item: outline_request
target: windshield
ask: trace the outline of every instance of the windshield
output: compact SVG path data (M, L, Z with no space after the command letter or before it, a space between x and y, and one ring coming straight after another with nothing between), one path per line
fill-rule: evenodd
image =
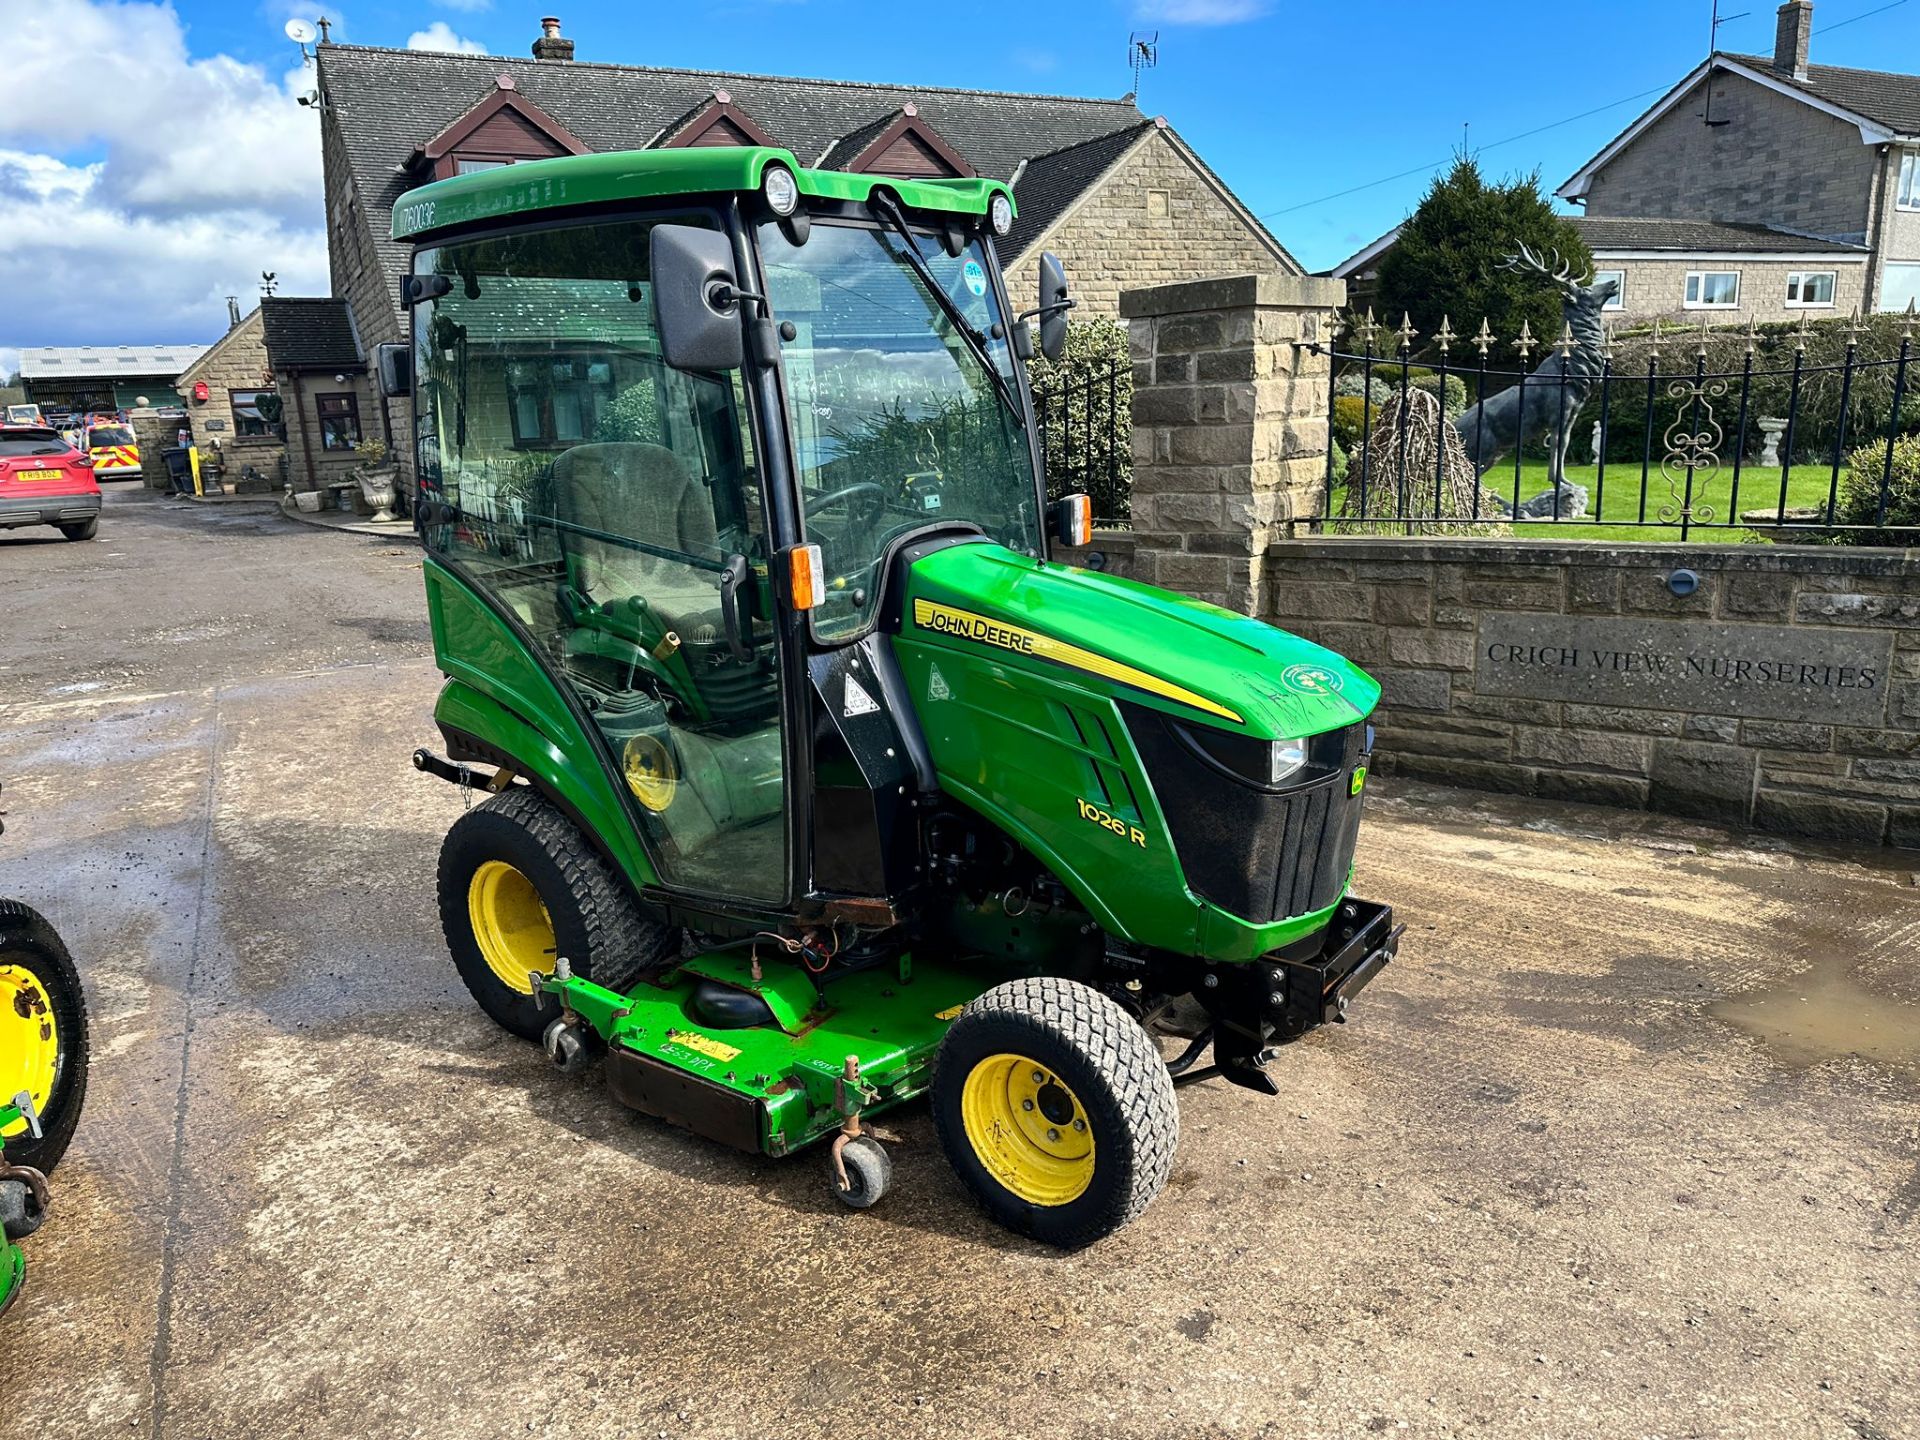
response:
M135 444L135 438L130 427L116 425L94 426L88 433L89 444L94 447L119 446Z
M70 448L58 434L50 430L12 430L0 435L0 458L12 458L24 456L37 456L64 453Z
M829 588L826 603L813 613L816 636L842 638L865 627L879 601L878 563L889 542L908 531L939 521L969 522L1017 552L1040 554L1041 539L1036 486L1023 419L1009 400L1019 393L1004 320L991 280L991 259L977 239L952 257L934 236L917 236L918 249L936 282L974 334L964 334L922 281L899 234L875 226L815 223L805 246L794 246L776 223L761 227L759 235L774 320L794 327L783 345L797 482L807 540L821 545ZM999 378L981 364L982 350Z

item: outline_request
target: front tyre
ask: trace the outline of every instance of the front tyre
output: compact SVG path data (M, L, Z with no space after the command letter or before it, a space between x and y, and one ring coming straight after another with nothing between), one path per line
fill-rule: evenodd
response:
M678 943L675 931L644 913L627 888L574 825L536 791L520 785L493 796L461 816L449 830L439 860L438 897L443 929L457 969L474 999L503 1029L537 1042L558 1011L533 989L532 974L551 974L560 955L570 960L574 973L616 990L626 990Z
M0 1144L8 1163L50 1172L65 1153L79 1119L87 1085L89 1050L86 1009L80 979L69 952L49 923L31 908L14 901L0 900L0 1101L9 1101L22 1091L30 1096L43 1134L34 1140L24 1119L0 1130Z
M1134 1220L1161 1190L1171 1169L1180 1124L1172 1082L1158 1048L1119 1004L1087 986L1056 977L1034 977L1002 984L978 998L954 1021L937 1052L932 1108L941 1142L957 1174L998 1224L1048 1244L1071 1249L1091 1244Z

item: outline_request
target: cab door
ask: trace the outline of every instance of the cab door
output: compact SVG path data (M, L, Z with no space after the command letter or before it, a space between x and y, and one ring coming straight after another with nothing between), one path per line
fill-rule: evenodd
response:
M784 904L789 892L789 826L776 636L766 592L768 547L759 471L744 392L737 377L679 372L662 362L648 302L648 223L628 221L503 235L423 253L415 269L457 276L452 289L416 314L417 422L426 434L421 475L460 518L428 529L428 546L525 631L540 661L605 741L605 756L663 886L705 898Z

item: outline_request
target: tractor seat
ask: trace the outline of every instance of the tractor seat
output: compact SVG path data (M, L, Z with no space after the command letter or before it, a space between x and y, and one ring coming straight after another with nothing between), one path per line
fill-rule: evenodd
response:
M659 549L679 552L692 561L721 561L712 503L706 487L689 476L674 452L644 441L579 444L563 453L553 464L556 514L561 521L610 534L630 536ZM661 622L690 643L708 643L722 636L724 623L719 606L719 572L580 534L563 532L560 538L571 586L596 603L641 596Z

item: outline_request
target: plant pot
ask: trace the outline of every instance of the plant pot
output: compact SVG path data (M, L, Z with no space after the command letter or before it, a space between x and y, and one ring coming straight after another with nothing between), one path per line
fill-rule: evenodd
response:
M396 521L392 508L395 503L398 469L392 465L359 469L355 473L362 495L373 512L372 519L375 523Z
M299 512L308 514L319 513L325 492L315 491L295 492L293 496L294 506Z

